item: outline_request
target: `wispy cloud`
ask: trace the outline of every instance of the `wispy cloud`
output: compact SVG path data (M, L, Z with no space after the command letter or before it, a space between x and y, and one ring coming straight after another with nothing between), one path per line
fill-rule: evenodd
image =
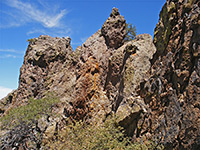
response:
M8 52L20 54L24 54L24 52L23 51L19 51L14 49L0 49L0 52Z
M0 99L5 98L3 97L7 96L7 94L11 92L13 89L7 88L0 86Z
M63 37L70 36L72 32L73 31L69 28L64 28L60 27L62 28L58 28L44 29L45 28L41 29L43 28L32 29L26 33L27 35L38 34L36 33L47 35L54 36L52 37L56 36Z
M39 23L43 26L47 28L59 27L63 26L61 22L61 20L67 13L68 12L64 9L59 11L60 12L56 12L53 10L50 11L50 10L43 6L40 7L40 8L35 5L29 1L27 3L27 1L25 2L21 0L6 0L5 3L6 4L14 9L13 12L9 12L8 16L15 18L13 19L17 21L15 22L13 22L13 20L9 22L11 24L7 24L7 27L14 26L19 26L29 22L35 22ZM3 26L1 23L0 27L4 27Z
M0 49L0 58L22 58L24 54L24 52L23 51L19 51L14 49Z
M19 56L8 54L0 56L0 58L18 58Z
M29 31L25 34L29 35L37 33L43 34L47 34L47 31L43 29L33 29Z

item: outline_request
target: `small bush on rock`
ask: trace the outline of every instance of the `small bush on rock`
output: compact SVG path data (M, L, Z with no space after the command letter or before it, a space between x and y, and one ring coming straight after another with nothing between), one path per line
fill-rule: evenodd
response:
M102 124L88 124L83 121L76 122L73 124L66 126L65 130L59 132L57 137L57 141L55 143L55 140L51 141L46 145L46 149L67 150L119 150L141 150L158 149L162 149L162 147L158 147L158 145L156 149L156 144L153 142L148 142L148 146L143 143L133 143L130 138L125 135L123 128L119 126L116 122L114 117L108 119Z
M136 29L135 25L128 23L126 25L126 33L124 41L127 42L135 39L136 35L137 31L136 33Z
M12 128L17 125L21 122L31 123L33 120L37 120L43 115L50 115L51 111L51 106L57 103L58 103L59 99L52 95L53 94L48 94L47 96L41 99L34 99L32 98L29 100L27 105L20 106L15 108L11 108L6 115L0 118L1 126L1 128L9 129Z
M42 144L43 135L44 131L41 131L39 127L38 126L38 119L39 119L43 116L48 116L52 115L51 109L53 105L59 102L59 99L57 98L52 94L48 94L45 98L39 99L38 100L32 99L29 100L27 105L21 106L14 108L10 109L6 115L0 118L1 124L1 129L4 129L5 133L0 139L0 149L5 150L14 148L17 149L21 148L26 149L40 149L40 148Z

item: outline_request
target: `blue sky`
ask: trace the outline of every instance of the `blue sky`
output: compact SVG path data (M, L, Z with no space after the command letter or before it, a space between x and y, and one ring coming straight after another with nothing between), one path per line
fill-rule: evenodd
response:
M72 45L73 49L80 45L90 36L98 30L109 16L113 7L117 7L128 23L132 23L136 26L137 34L148 33L152 35L159 18L159 13L166 0L0 0L0 73L0 98L4 96L13 89L17 89L18 85L19 71L22 64L24 55L28 44L27 39L33 38L42 35L49 35L55 37L64 37L69 36L72 40Z

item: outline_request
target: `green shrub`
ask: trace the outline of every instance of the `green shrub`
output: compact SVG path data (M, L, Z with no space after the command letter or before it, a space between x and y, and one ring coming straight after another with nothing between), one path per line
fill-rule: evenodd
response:
M130 138L125 135L122 127L118 126L116 122L114 117L107 119L102 125L86 124L86 123L82 121L76 122L73 126L72 124L67 126L66 127L65 131L61 131L58 133L57 140L47 141L50 142L46 145L46 149L65 150L144 150L155 149L156 146L154 142L150 142L146 145L143 143L133 143ZM159 149L159 147L156 148Z
M33 142L29 145L36 149L40 149L65 150L144 150L163 149L162 145L156 145L154 142L148 141L140 143L133 143L130 137L127 137L125 133L123 128L118 125L115 117L108 117L104 123L100 124L88 123L84 121L80 121L65 125L63 130L57 130L55 135L52 137L44 137L44 134L37 132L37 136L35 135L36 127L34 123L38 119L43 115L52 115L51 107L55 104L59 102L58 98L55 98L55 96L50 95L38 100L30 99L27 105L18 107L13 109L9 110L8 114L4 116L0 119L1 125L4 129L10 129L9 133L1 138L1 147L11 148L13 143L17 143L26 146L26 142Z
M124 41L127 42L135 39L136 35L137 31L136 33L136 29L135 25L128 23L126 25L126 33Z
M11 129L12 127L17 125L21 122L31 123L33 120L37 120L43 115L50 115L51 111L51 106L57 103L58 103L58 98L57 98L51 94L50 94L44 98L40 99L32 99L34 98L29 99L28 104L23 106L20 106L15 108L11 108L6 115L0 118L1 124L1 128Z
M33 38L30 39L28 39L27 42L35 42L37 40Z

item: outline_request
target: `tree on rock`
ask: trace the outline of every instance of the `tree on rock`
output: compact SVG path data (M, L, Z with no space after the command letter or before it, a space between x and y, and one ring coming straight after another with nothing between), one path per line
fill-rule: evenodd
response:
M132 40L135 39L136 35L137 31L136 33L136 29L135 25L131 24L133 23L129 24L131 23L126 23L126 33L124 41L127 42Z

